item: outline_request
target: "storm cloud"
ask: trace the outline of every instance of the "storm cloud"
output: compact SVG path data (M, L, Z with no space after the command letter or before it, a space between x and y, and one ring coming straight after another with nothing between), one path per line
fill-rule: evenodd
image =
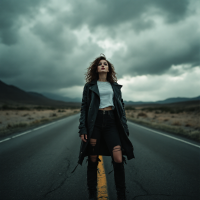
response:
M200 24L199 20L200 16L200 4L198 0L180 0L174 1L170 0L114 0L107 1L79 0L75 1L69 0L53 0L49 1L45 0L20 0L16 1L10 0L1 0L0 5L0 79L6 83L15 85L27 91L44 92L50 92L74 98L81 97L86 70L94 59L102 53L104 53L109 61L113 64L117 73L118 83L123 85L122 91L125 100L138 100L147 101L161 100L166 98L179 96L190 97L198 96L199 92L200 82L196 74L200 74ZM187 85L186 90L181 90L180 88ZM172 85L172 80L176 80L176 84Z

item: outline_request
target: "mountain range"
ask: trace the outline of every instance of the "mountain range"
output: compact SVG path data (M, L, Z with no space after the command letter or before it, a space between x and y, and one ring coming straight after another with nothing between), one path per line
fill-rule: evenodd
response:
M17 104L15 103L24 104L44 105L53 106L79 106L81 103L82 99L80 98L73 98L65 97L58 95L50 93L47 93L43 92L42 94L35 92L29 91L25 91L13 85L9 85L0 80L0 104L4 103ZM167 104L180 102L195 101L200 101L200 96L196 96L198 97L189 98L183 97L176 97L168 98L164 100L154 101L156 102L148 101L150 102L136 101L138 102L131 101L127 101L123 100L126 105L137 105L158 104Z

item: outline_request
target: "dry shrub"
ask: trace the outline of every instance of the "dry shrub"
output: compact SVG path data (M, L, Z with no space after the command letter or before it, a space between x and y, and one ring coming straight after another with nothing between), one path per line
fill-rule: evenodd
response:
M35 120L30 123L31 124L36 124L40 122L40 120Z
M140 112L139 114L138 112L137 118L142 117L147 117L146 113Z
M56 112L67 112L64 110L60 109Z
M190 137L198 141L200 141L200 131L196 130L198 131L191 131L190 133Z
M172 123L172 125L179 126L181 125L179 121L176 121Z
M35 118L29 117L26 119L31 120Z
M42 122L51 121L47 118L44 118L40 120Z
M50 117L56 117L58 115L56 113L52 113L51 115L50 113Z
M12 126L13 125L9 124L7 125L7 129L12 128Z
M8 124L6 128L8 129L20 127L24 127L28 125L27 123L18 123L14 124Z
M184 125L186 126L184 127L192 127L192 125L188 123Z

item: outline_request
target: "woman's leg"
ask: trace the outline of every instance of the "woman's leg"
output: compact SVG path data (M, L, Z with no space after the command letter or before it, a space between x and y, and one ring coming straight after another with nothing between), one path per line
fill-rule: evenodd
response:
M122 156L121 145L116 145L115 147L114 145L112 152L113 158L116 163L122 163Z
M125 192L126 188L125 183L125 179L124 160L122 154L121 145L121 141L119 136L119 132L117 126L115 118L114 113L109 113L109 114L106 119L106 125L105 129L104 136L105 139L111 155L112 159L113 166L114 170L114 176L115 184L117 192L118 199L126 199L126 195Z
M97 155L95 155L95 151L96 141L98 139L92 138L90 140L90 144L89 151L90 155L88 157L87 174L87 183L89 194L89 199L97 199L97 168L98 162Z
M98 157L99 144L101 135L100 134L100 130L98 125L98 121L97 123L95 123L94 129L91 137L89 143L89 153L88 158L87 175L87 183L89 194L89 199L97 199L97 172L98 168L97 167L100 160Z
M91 144L90 149L90 153L94 154L96 151L96 143L97 139L95 138L90 138L90 146ZM92 162L96 162L97 160L97 155L90 155L90 159Z

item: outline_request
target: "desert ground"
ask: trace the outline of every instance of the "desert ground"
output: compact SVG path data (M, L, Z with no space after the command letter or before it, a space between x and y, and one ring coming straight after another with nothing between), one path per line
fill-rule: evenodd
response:
M126 116L127 120L131 120L131 121L149 126L153 128L154 128L166 131L176 134L182 135L189 138L200 142L200 116L199 111L188 112L186 111L175 113L166 112L155 110L149 111L145 110L144 111L142 107L140 107L134 110L126 110Z
M157 129L164 130L164 131L184 136L193 140L200 142L200 112L199 107L195 107L193 111L185 109L178 112L172 112L168 110L160 110L156 108L152 107L151 109L147 109L144 107L139 107L139 106L132 109L125 109L126 116L127 120ZM32 126L41 124L71 115L75 114L80 112L80 109L75 108L73 109L36 109L24 110L16 109L0 110L0 136L8 135L14 131L18 130Z
M8 135L9 133L24 127L28 127L34 125L41 124L45 122L51 121L68 116L80 112L80 109L60 109L52 110L48 109L40 110L34 109L32 110L1 110L0 113L0 136Z

